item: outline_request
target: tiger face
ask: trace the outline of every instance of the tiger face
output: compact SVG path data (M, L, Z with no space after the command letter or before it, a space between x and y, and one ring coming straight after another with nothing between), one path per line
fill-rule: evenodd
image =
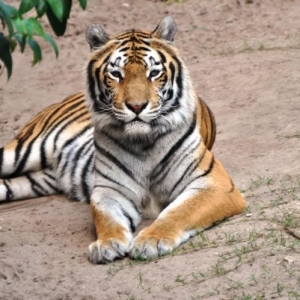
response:
M107 129L120 129L129 136L145 135L157 132L167 131L177 127L189 117L189 112L193 110L193 105L182 100L185 89L190 89L187 85L187 74L172 43L176 30L176 26L172 18L166 17L152 33L135 30L129 30L111 39L100 25L91 25L87 32L87 38L92 50L90 61L87 68L87 80L88 90L87 99L89 106L93 113L95 124L98 128Z
M112 97L111 104L112 113L114 117L125 125L125 129L128 133L147 132L151 130L151 122L158 118L161 112L163 98L162 92L164 85L165 71L158 55L152 49L142 50L143 56L139 58L139 52L133 51L131 55L124 56L122 48L114 52L112 57L107 66L106 80L108 89L112 92L108 93Z

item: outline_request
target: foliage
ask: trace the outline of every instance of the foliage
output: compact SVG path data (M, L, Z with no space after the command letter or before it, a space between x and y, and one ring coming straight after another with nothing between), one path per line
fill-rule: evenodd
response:
M34 37L38 36L42 38L51 45L57 58L59 52L57 45L53 38L48 33L44 32L43 26L41 24L38 19L46 14L48 20L56 36L62 36L65 32L72 4L72 0L21 0L18 10L12 6L7 4L0 0L0 20L2 24L2 28L8 33L5 36L4 32L0 32L0 60L2 60L7 70L8 77L9 79L12 73L13 62L11 54L16 48L18 44L22 54L28 44L33 53L33 57L32 66L42 60L42 51L40 46ZM36 17L24 17L24 14L32 11L36 13ZM78 0L82 9L85 9L87 0Z

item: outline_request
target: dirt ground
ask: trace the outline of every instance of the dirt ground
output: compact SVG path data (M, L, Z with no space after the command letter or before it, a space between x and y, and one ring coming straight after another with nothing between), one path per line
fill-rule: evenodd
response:
M107 265L92 265L87 258L87 248L95 236L89 205L72 202L60 195L0 205L0 299L201 299L300 299L300 70L300 5L298 0L189 0L168 5L160 1L143 0L88 0L87 11L81 11L76 1L65 37L57 39L61 56L56 60L50 46L43 45L44 60L37 66L31 67L31 53L14 53L14 67L12 79L7 83L5 74L0 77L0 145L8 142L28 120L43 108L73 93L84 90L83 70L89 56L89 49L85 39L85 28L92 23L102 23L112 35L132 27L153 30L164 15L171 14L178 24L176 44L189 69L198 93L208 102L216 117L218 128L217 140L213 152L223 163L237 185L245 194L248 204L247 211L204 232L186 243L171 255L149 262L134 261L127 258Z

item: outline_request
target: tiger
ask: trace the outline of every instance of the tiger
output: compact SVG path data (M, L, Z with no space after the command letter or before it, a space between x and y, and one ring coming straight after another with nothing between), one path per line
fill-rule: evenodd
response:
M197 94L185 65L174 43L177 26L172 16L165 16L152 32L132 29L111 37L100 24L92 24L87 28L86 39L90 47L90 56L85 71L86 91L67 97L64 101L50 106L35 116L12 141L0 149L0 202L31 198L61 193L72 199L89 203L96 231L96 240L88 246L88 258L93 263L104 263L128 256L134 259L151 259L171 253L180 245L201 231L224 219L243 212L247 203L220 162L211 151L216 138L216 122L211 110ZM143 229L134 236L137 227L144 218L154 219L151 225Z

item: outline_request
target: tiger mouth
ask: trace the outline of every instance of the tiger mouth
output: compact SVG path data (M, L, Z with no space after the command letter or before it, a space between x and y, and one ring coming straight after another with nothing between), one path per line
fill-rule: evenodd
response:
M135 118L129 121L125 122L125 124L147 124L149 123L143 120L137 116Z
M146 123L144 121L137 116L132 120L127 123L137 122L139 122Z

